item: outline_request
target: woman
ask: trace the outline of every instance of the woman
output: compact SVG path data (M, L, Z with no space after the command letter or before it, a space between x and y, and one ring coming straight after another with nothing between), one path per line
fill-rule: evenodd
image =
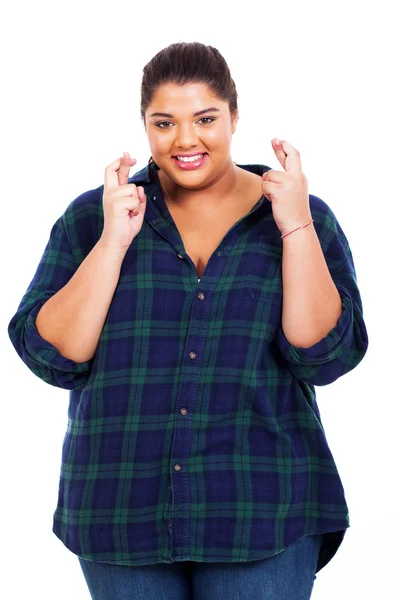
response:
M198 43L177 43L159 52L143 69L141 111L152 154L149 164L129 179L129 170L137 162L126 153L106 167L104 185L78 196L55 223L35 275L9 325L10 340L27 366L47 383L70 390L68 427L63 444L58 504L54 516L53 531L78 558L93 599L102 600L133 598L186 599L265 598L302 600L310 598L316 574L333 558L349 525L348 510L341 481L322 426L313 386L329 384L356 367L367 351L368 341L352 255L343 231L328 204L309 193L298 151L286 140L271 141L282 171L261 164L237 165L229 153L238 118L237 93L226 62L217 49Z

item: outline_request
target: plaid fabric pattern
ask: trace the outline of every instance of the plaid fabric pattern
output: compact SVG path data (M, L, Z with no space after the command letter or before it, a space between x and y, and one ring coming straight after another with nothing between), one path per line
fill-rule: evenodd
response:
M103 232L102 186L86 192L72 201L54 225L35 274L7 328L13 347L30 370L48 384L69 390L68 423L63 445L58 499L52 530L71 552L90 560L129 565L179 561L249 561L273 556L307 534L325 533L317 569L323 568L336 552L350 523L344 490L323 429L314 387L327 385L356 367L367 351L368 340L352 256L347 239L330 207L321 199L310 194L310 205L315 228L326 260L342 300L342 313L333 330L311 347L304 349L290 345L281 328L282 292L282 241L269 202L264 196L227 232L211 257L200 280L163 198L155 163L151 163L131 177L129 182L144 186L148 202L143 227L127 251L95 356L85 363L76 363L62 356L55 347L39 336L34 320L42 305L67 283ZM270 168L262 164L236 165L260 175Z

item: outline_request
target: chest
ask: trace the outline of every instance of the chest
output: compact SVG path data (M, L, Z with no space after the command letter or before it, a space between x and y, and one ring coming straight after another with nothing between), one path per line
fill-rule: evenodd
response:
M196 267L199 279L201 277L209 259L225 235L233 225L249 212L260 196L259 191L257 198L253 198L249 201L237 206L228 208L223 211L216 209L206 215L190 214L175 206L167 206L178 230L184 245L185 250L190 257Z

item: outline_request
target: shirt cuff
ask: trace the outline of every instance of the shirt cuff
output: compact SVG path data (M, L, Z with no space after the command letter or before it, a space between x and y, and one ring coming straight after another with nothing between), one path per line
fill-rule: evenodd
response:
M25 347L30 356L38 363L50 368L67 374L70 373L72 377L76 374L89 372L93 363L93 358L86 362L78 363L63 356L56 347L42 337L39 333L35 323L36 317L45 301L36 305L29 314L26 321L24 336L24 341Z
M308 348L302 348L292 345L287 339L283 331L282 326L279 327L275 339L277 345L282 355L288 362L298 364L322 364L328 362L342 354L346 347L350 345L352 340L353 330L352 324L353 318L353 306L352 299L348 291L343 287L337 284L337 288L342 300L342 312L335 327L322 339Z

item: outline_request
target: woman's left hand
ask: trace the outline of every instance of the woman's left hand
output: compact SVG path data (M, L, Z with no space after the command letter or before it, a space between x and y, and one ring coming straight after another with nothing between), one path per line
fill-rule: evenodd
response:
M299 152L288 142L275 138L271 141L275 154L285 171L271 170L263 174L262 192L271 203L274 220L282 235L305 224L312 219L309 201L307 178L302 171Z

